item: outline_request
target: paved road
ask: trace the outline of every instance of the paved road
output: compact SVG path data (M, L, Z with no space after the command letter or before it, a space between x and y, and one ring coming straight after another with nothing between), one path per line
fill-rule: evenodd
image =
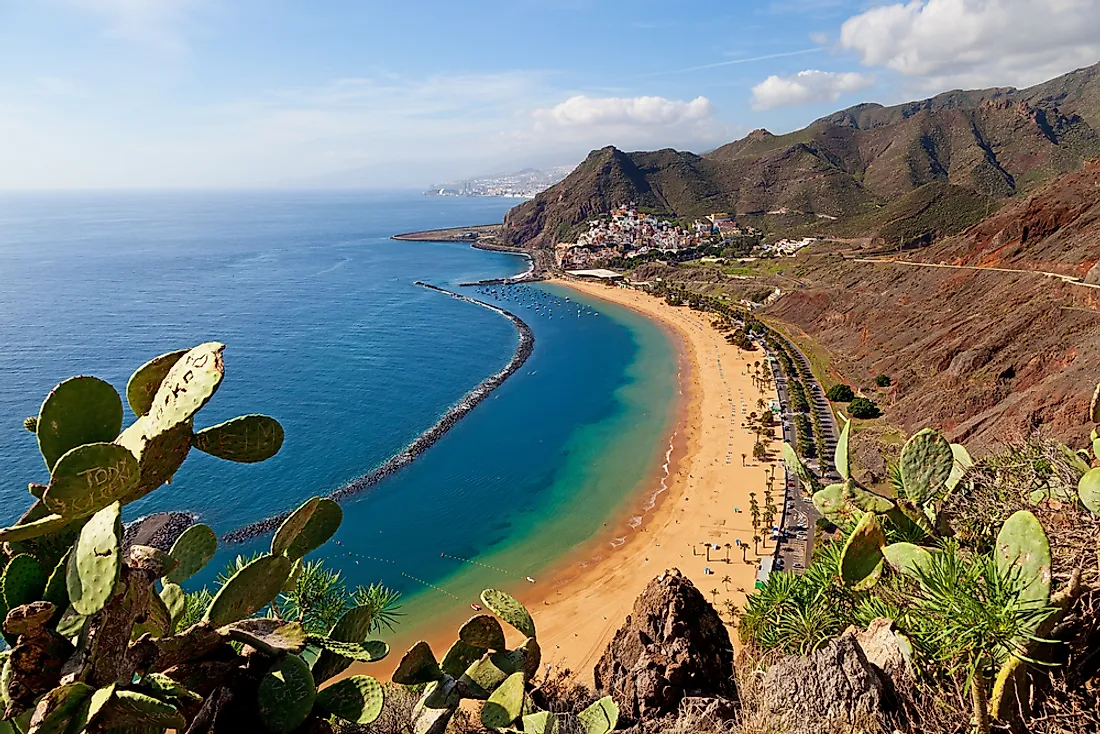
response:
M779 544L775 556L784 560L783 570L802 571L793 567L797 562L804 569L812 558L814 532L820 514L809 499L809 490L804 488L796 475L785 470L785 492L781 528L790 533L790 537ZM839 434L834 416L820 384L815 377L810 380L802 379L804 387L809 388L813 409L820 417L826 445L829 451L834 451ZM781 407L782 435L784 442L797 446L793 417L786 378L774 356L769 351L769 363L774 378ZM775 332L778 338L783 340L794 359L799 360L811 375L810 364L805 355L789 340ZM829 472L825 479L840 479L828 462ZM797 539L798 527L803 528L804 540Z
M1100 289L1100 285L1087 283L1075 276L1045 271L977 266L956 265L916 262L902 260L871 258L850 258L856 262L878 264L888 264L918 267L953 269L985 271L1018 274L1030 274L1039 275L1060 280L1068 284L1087 288Z

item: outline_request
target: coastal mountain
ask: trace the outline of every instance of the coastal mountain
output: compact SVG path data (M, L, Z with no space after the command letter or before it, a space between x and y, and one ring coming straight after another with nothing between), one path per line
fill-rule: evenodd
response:
M627 153L610 146L593 152L566 179L507 213L501 238L509 244L528 247L547 246L571 238L588 218L626 200L674 216L693 216L722 210L743 218L783 217L782 224L818 233L844 235L875 233L928 240L960 231L985 216L992 203L1029 190L1054 176L1077 169L1083 160L1100 154L1100 68L1098 64L1023 90L1008 88L948 92L925 100L889 107L865 103L819 119L803 129L780 136L761 129L701 156L673 150ZM890 230L888 224L899 221L899 211L917 210L927 215L917 229Z
M1013 201L964 233L906 253L903 263L850 250L811 254L795 268L784 273L783 294L766 312L792 334L805 334L824 347L835 378L869 388L875 375L890 374L894 386L880 397L888 423L912 430L928 425L942 426L953 439L975 448L993 448L1042 426L1064 441L1079 443L1090 390L1100 372L1100 286L1100 248L1100 161L1040 186L1033 194ZM1060 274L1085 281L1075 284L1054 276Z

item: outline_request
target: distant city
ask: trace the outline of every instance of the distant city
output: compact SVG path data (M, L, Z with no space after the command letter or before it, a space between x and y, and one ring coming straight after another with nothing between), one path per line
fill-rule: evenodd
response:
M532 198L540 192L564 179L575 166L567 165L544 170L530 168L511 173L489 175L433 186L425 195L448 196L465 196L474 197L483 196L521 198Z

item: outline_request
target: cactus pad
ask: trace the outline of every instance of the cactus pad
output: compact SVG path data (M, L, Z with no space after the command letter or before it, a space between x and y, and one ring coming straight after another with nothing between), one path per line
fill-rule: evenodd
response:
M954 464L954 455L948 441L938 432L928 429L924 429L909 438L904 445L900 457L899 465L905 497L918 504L923 504L942 490L950 475Z
M459 630L459 639L472 647L500 650L505 648L505 636L499 621L495 617L488 615L478 615L468 620Z
M55 566L48 579L41 598L55 605L54 621L58 620L70 604L67 587L66 577L68 560L72 552L71 547Z
M959 444L950 444L953 457L953 462L952 469L944 485L948 491L953 491L968 470L975 465L969 453L963 445Z
M886 544L886 538L875 514L865 513L846 542L840 560L840 574L845 584L856 589L864 589L872 587L881 575L884 561L883 548Z
M836 525L843 526L849 523L856 522L862 517L863 512L849 504L845 497L846 485L842 484L829 485L813 494L812 499L813 503L820 513Z
M202 702L202 696L189 690L179 683L166 675L154 672L146 674L141 682L150 689L157 697L181 703L190 702Z
M475 662L487 652L486 648L476 647L468 644L459 639L454 642L446 654L441 664L441 668L445 674L458 678Z
M188 350L180 350L158 356L138 368L131 376L126 387L126 398L134 414L139 417L147 414L152 407L154 398L161 384L173 366L186 354Z
M541 647L535 638L528 638L522 647L516 652L522 652L523 658L523 671L527 680L529 681L533 680L538 671L541 661Z
M307 644L307 636L300 622L284 622L278 619L264 618L242 620L222 628L218 632L231 639L248 645L272 657L276 657L283 653L300 654Z
M900 542L887 545L882 551L883 555L891 567L897 572L908 575L914 575L918 568L926 568L932 559L931 553L926 549L911 543Z
M165 429L157 429L148 416L143 416L130 426L114 442L129 449L138 460L140 472L139 481L133 490L127 494L123 500L124 504L135 501L148 494L171 480L185 460L191 448L192 433L190 421Z
M460 678L460 682L470 691L469 696L477 698L486 698L494 690L510 675L517 672L513 660L509 658L507 653L491 653L484 656L472 664Z
M204 620L209 622L217 628L250 616L266 606L279 594L291 570L292 562L284 556L274 556L269 555L259 557L236 572L222 587L212 601L204 616Z
M206 525L201 523L191 525L178 537L168 553L180 564L164 577L168 581L177 584L182 584L206 565L215 555L217 548L217 537L213 530Z
M558 734L559 728L559 722L558 718L555 714L548 711L540 711L522 716L522 729L525 734Z
M316 707L324 712L353 723L363 725L368 724L376 720L382 711L384 700L383 686L371 676L357 675L342 680L320 691L316 699Z
M153 435L171 429L188 421L203 407L216 392L224 375L223 351L226 345L216 342L209 342L191 349L172 365L162 381L155 395L148 415Z
M38 432L37 431L38 416L29 416L23 420L23 425L24 429L33 434Z
M330 640L341 642L363 642L371 630L374 614L371 608L364 606L358 606L345 612L340 619L331 629L328 636ZM352 661L345 657L323 650L313 666L313 673L315 679L319 684L348 668Z
M849 479L849 446L851 427L851 420L845 422L836 446L834 454L834 464L837 471L843 479Z
M454 679L445 675L441 680L429 684L414 708L412 716L413 721L412 734L444 734L448 723L456 711L461 699Z
M343 642L324 637L309 637L309 643L333 654L357 662L376 662L385 658L389 653L390 649L387 643L377 640L369 640L361 642Z
M103 608L113 595L119 578L121 563L120 545L122 534L120 504L116 502L94 514L81 530L67 565L66 584L71 603L76 612L85 616L94 614Z
M493 589L486 589L481 594L481 600L490 610L504 621L528 637L535 637L536 635L534 623L527 609L517 600L505 592Z
M71 724L65 731L74 734L83 734L113 696L117 685L113 683L103 688L96 689L82 704L72 718Z
M182 730L187 726L186 720L176 707L150 695L128 690L116 690L104 708L99 726L104 730L138 726L158 729L171 728Z
M291 544L304 529L316 510L322 498L315 496L308 499L300 505L281 523L272 540L271 547L271 555L283 555Z
M193 444L196 449L223 459L243 463L253 463L265 461L279 452L284 440L284 431L281 425L273 418L263 415L245 415L195 433Z
M30 722L30 730L38 734L64 734L72 719L84 702L90 698L94 690L92 687L82 682L73 682L50 690L36 706Z
M598 700L578 714L578 719L584 727L586 734L608 734L617 726L619 715L619 710L617 705L609 695Z
M1100 423L1100 384L1097 384L1090 402L1089 417L1093 423Z
M885 514L894 509L895 505L891 500L864 489L857 484L853 479L848 479L844 486L844 497L846 501L859 510L877 514Z
M20 554L11 559L3 572L2 581L4 603L9 610L41 599L48 580L45 572L40 563L32 556L25 554Z
M507 727L519 718L522 712L524 693L524 678L522 673L515 673L507 677L492 693L482 709L481 714L481 724L490 729L502 729Z
M392 682L404 685L418 685L438 680L442 677L442 673L436 660L427 642L421 641L415 644L402 658L397 668L392 675Z
M28 540L52 533L68 525L73 520L57 514L51 514L34 521L8 528L0 529L0 542L16 542Z
M785 461L789 470L795 473L807 486L811 490L816 491L820 486L816 478L800 459L792 445L784 441L782 450Z
M335 501L323 497L318 502L304 527L286 544L284 554L292 560L304 557L326 543L336 532L339 528L343 518L343 511Z
M1084 474L1079 481L1078 488L1078 495L1081 502L1093 515L1100 516L1100 468L1093 468Z
M997 536L994 557L1000 571L1006 574L1014 567L1019 569L1020 601L1049 604L1051 577L1051 553L1048 539L1038 519L1030 511L1022 510L1015 513L1005 522Z
M169 631L174 632L179 622L186 610L186 596L181 586L175 583L165 582L159 596L163 602L168 613L170 622Z
M257 702L260 719L271 732L281 733L290 732L299 727L309 715L313 707L317 694L316 686L308 665L298 655L287 655L281 660L275 663L262 679L257 692Z
M136 458L127 448L111 443L89 443L73 449L60 458L55 464L51 479L42 501L51 512L70 518L86 517L123 498L136 487L139 477L139 466Z
M39 447L48 469L52 471L58 460L69 451L81 445L113 441L122 427L123 410L121 398L111 385L95 377L81 376L66 380L55 387L41 405L36 427Z

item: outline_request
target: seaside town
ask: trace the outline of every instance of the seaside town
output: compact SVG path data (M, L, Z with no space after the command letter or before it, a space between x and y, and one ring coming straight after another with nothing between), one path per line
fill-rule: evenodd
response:
M587 229L578 236L575 242L557 244L555 254L558 266L565 270L637 264L638 260L684 260L705 257L742 257L750 255L761 257L779 257L792 256L815 241L812 237L795 240L784 239L771 244L764 244L761 231L737 221L726 212L713 213L688 224L664 219L631 204L617 207L590 220Z

